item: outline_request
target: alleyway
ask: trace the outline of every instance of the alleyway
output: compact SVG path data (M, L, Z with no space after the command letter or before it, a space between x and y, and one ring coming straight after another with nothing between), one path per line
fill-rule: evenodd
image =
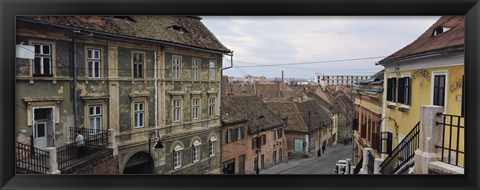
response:
M332 174L334 168L337 161L341 159L351 158L353 149L352 145L337 144L331 148L328 148L325 152L321 157L315 157L299 159L293 159L288 161L288 163L283 163L268 169L261 171L261 174Z

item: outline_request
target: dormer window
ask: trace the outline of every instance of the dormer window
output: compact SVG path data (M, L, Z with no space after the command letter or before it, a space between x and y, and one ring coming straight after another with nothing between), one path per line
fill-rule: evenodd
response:
M439 27L435 28L433 35L434 36L436 36L446 32L452 28L449 27Z
M184 28L180 26L176 25L174 25L167 28L173 31L175 31L181 33L188 33L188 31Z

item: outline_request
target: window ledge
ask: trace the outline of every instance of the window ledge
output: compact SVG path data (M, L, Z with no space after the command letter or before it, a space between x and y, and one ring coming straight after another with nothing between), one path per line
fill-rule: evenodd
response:
M398 109L399 111L406 112L410 110L410 106L408 105L400 104L400 107Z
M388 108L395 108L397 106L395 102L388 102L387 105Z

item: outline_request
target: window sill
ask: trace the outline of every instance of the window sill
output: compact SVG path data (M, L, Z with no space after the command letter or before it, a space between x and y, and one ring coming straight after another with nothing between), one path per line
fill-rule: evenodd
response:
M400 104L400 107L398 109L399 111L406 112L410 110L410 106L408 105Z
M391 108L392 109L396 107L398 105L394 102L388 102L387 104L387 108Z

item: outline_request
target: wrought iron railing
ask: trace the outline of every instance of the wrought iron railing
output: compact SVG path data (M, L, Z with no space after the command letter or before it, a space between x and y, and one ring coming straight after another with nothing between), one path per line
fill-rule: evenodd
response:
M30 173L45 174L49 169L48 165L49 159L49 152L38 148L36 148L31 145L23 144L19 142L16 142L16 167L17 171L22 171L26 173Z
M394 174L412 159L414 158L415 152L419 147L419 129L420 121L415 126L406 136L395 148L392 152L392 154L385 159L380 165L380 173L385 174Z
M82 134L85 139L88 139L97 138L99 134L102 134L108 132L105 130L98 129L84 128L80 128L70 127L69 131L70 133L70 141L73 143L77 135L76 134L77 130L78 131Z
M353 169L353 174L358 174L359 173L361 168L362 168L363 160L363 156L357 164L354 170Z
M440 113L436 115L442 118L442 122L437 122L437 125L442 125L442 134L441 145L435 145L436 148L441 150L441 161L452 165L459 166L463 167L464 153L464 149L463 151L464 146L460 146L464 143L465 126L464 128L464 118L461 116ZM455 159L452 161L453 157Z
M89 159L93 156L98 154L103 150L107 148L108 144L108 131L100 130L92 130L83 128L82 135L84 135L84 142L82 146L81 143L75 142L58 148L57 152L57 156L58 166L60 170L62 170L70 166L84 161ZM70 131L75 131L82 128L78 128Z

